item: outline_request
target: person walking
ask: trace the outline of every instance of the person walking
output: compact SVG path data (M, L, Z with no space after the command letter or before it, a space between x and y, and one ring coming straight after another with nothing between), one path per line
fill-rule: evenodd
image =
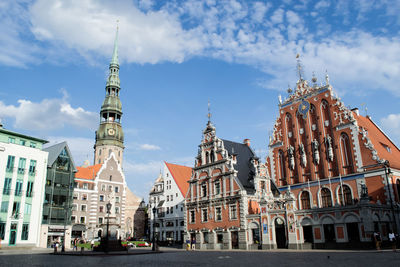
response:
M379 231L375 232L374 231L373 237L375 242L376 250L379 250L377 251L381 250L381 240L382 242L381 236Z
M77 237L76 237L73 242L74 248L73 246L73 250L77 251L78 239Z
M394 232L391 230L388 235L391 246L393 251L396 252L396 238Z
M196 240L197 239L193 238L191 244L191 250L194 251L196 247Z

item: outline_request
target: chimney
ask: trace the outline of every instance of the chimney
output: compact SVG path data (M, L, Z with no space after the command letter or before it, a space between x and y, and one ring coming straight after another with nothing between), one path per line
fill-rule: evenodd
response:
M350 110L355 112L358 117L359 115L359 109L358 108L354 108Z
M250 139L244 139L243 142L243 144L248 145L246 146L250 147Z

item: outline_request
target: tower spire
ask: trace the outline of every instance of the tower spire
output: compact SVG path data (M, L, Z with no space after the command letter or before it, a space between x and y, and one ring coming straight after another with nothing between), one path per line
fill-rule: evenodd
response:
M118 57L118 34L119 28L118 24L119 20L117 20L117 26L116 35L114 43L114 48L112 58L110 64L120 65L119 64Z

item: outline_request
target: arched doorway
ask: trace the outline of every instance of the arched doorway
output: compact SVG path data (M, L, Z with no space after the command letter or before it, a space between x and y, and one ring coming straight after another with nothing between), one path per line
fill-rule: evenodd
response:
M99 229L98 231L98 235L96 236L101 237L102 237L102 229Z
M284 220L278 217L278 218L275 219L275 233L277 248L287 248L286 244L287 242L285 224Z
M302 220L301 225L303 230L303 234L304 242L305 243L307 247L312 248L313 240L314 242L313 235L313 231L312 224L313 224L311 219L306 217Z

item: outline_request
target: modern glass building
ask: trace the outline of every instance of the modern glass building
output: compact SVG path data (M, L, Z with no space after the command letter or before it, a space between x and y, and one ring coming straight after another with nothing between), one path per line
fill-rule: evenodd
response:
M71 212L73 192L74 174L76 171L71 153L66 142L63 142L43 149L49 153L47 165L47 174L45 182L45 191L43 205L42 225L41 230L41 247L50 247L57 242L62 245L64 234L65 236L65 246L70 248L71 228Z

